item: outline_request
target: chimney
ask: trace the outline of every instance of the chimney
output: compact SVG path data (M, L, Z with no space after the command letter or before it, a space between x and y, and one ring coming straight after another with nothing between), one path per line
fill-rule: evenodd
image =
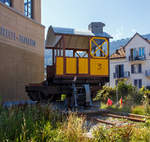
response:
M105 24L101 22L91 22L88 27L88 28L92 33L97 34L103 33L103 26L104 28Z

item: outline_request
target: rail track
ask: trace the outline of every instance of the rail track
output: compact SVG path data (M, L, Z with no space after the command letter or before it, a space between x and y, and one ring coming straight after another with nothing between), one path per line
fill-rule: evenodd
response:
M140 123L145 123L147 119L150 119L150 117L147 116L134 114L121 112L116 112L108 110L100 110L99 107L91 107L93 108L89 108L83 109L85 108L79 109L74 109L69 112L74 113L78 115L79 116L83 116L89 121L95 122L98 123L102 123L108 125L114 126L119 125L119 126L122 125L126 124L129 125L131 124L132 125L137 122ZM65 111L65 109L62 110L62 106L64 105L60 104L59 105L58 111L59 110L65 114L68 115L69 111ZM58 104L55 105L58 107ZM111 118L113 119L108 119ZM55 108L54 109L55 111ZM113 121L114 120L116 121Z
M102 111L93 111L83 112L79 112L76 114L84 116L88 119L87 120L99 123L102 123L107 125L116 126L130 125L134 125L136 121L137 122L145 123L147 118L149 117L143 115L139 115L128 113L121 113L113 112L106 110Z

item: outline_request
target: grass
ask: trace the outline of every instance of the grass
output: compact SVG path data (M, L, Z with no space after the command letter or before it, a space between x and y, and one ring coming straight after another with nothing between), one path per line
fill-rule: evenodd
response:
M119 127L113 127L109 128L109 129L105 127L101 127L101 126L93 132L94 137L94 141L97 142L150 142L150 128L148 127L142 126L142 125L140 126L136 126L138 127L133 126Z
M0 109L0 142L52 142L87 142L90 140L89 139L85 137L84 132L85 134L86 130L83 126L84 120L84 118L80 117L80 118L75 115L71 114L68 116L65 115L60 112L56 111L52 111L49 106L43 106L45 107L38 105L34 106L30 106L22 105L24 106L20 106L9 108L4 108Z
M144 115L150 115L148 111L147 110L144 105L125 105L119 106L115 105L109 106L106 104L102 103L100 108L103 109L108 109L112 111L119 112L131 113L135 114ZM149 109L150 111L150 106Z
M150 122L148 119L145 124L141 124L135 127L131 126L121 127L109 127L101 126L97 128L93 131L93 138L91 139L86 137L87 129L87 123L84 117L79 117L74 114L67 115L67 116L57 111L52 111L48 105L43 107L39 105L29 106L23 105L25 106L20 106L9 108L2 108L1 106L0 113L0 142L115 142L149 142L150 138L149 134L150 132Z
M146 113L144 105L136 105L138 106L133 106L131 109L131 113L136 114L142 115L146 115Z
M104 104L102 103L100 108L103 109L108 109L112 111L119 112L127 112L127 113L131 112L131 111L130 107L126 105L127 106L120 106L112 104L114 105L110 106L106 105L108 104Z
M42 107L38 105L36 106L21 106L9 108L2 109L0 113L0 141L16 141L20 142L29 141L43 142L46 139L50 140L50 137L54 137L53 135L57 133L54 133L58 127L59 123L65 121L65 116L64 116L56 111L55 112L48 108L50 107L46 106L48 107Z

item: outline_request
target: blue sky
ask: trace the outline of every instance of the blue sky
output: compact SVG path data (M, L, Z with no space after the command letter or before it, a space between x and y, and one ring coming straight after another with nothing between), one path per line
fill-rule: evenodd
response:
M47 28L51 25L61 27L66 27L73 28L81 30L87 30L89 22L95 22L100 21L106 24L104 30L113 36L115 40L119 39L133 36L134 32L138 32L141 34L145 34L150 33L150 0L42 0L42 24L46 26L46 31L47 33Z

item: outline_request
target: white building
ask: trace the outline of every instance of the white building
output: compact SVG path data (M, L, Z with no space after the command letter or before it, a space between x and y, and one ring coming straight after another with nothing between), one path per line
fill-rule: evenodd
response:
M139 88L143 87L141 86L150 87L150 41L141 36L140 34L136 33L129 41L125 46L120 48L119 50L116 50L116 53L112 54L110 58L110 86L114 87L118 82L119 79L128 79L126 80Z

